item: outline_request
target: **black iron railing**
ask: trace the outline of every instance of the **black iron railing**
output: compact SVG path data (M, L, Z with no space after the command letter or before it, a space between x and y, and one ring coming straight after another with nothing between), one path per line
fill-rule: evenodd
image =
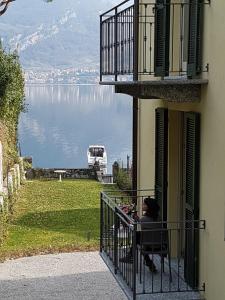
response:
M199 296L199 292L204 290L204 284L200 284L197 279L192 281L190 271L196 274L191 274L196 277L198 271L196 262L198 258L198 252L192 252L192 247L196 246L201 231L205 230L205 221L199 220L172 222L156 222L149 224L143 228L143 224L131 217L135 214L136 204L141 202L147 196L153 196L155 191L151 190L141 192L137 191L135 196L123 195L119 195L114 192L106 193L101 193L101 218L100 241L100 251L103 259L115 274L116 279L121 283L126 286L125 292L134 299L138 296L148 294L181 293L186 293L194 299ZM192 245L186 243L191 239ZM128 206L132 209L130 211L126 210ZM137 196L140 192L142 196ZM145 258L148 254L148 259Z
M121 10L119 9L129 1L124 1L122 4L117 6L111 10L101 16L101 28L100 32L101 48L101 57L100 61L101 63L101 75L115 75L117 80L117 75L122 74L133 74L133 47L134 43L133 32L133 21L134 7L133 5Z
M149 78L148 76L168 77L169 76L191 76L198 75L202 72L207 70L207 65L202 63L202 55L201 38L202 26L203 4L209 4L209 0L201 1L170 1L166 0L158 1L155 0L137 1L126 0L100 16L100 81L104 81L103 76L108 75L112 75L114 81L123 80L121 76L126 76L125 80L129 80L128 75L133 75L136 81L138 75L143 75L142 79Z

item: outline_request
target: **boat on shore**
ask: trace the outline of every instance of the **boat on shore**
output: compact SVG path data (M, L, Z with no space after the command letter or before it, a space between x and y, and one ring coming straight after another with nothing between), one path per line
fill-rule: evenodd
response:
M101 145L90 145L87 150L88 166L90 168L99 167L100 171L102 171L104 175L105 174L107 173L107 155L106 151L105 146Z

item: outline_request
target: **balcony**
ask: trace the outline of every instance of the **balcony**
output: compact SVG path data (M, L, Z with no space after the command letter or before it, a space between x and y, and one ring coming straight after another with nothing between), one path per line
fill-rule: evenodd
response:
M133 1L125 1L104 13L100 17L100 84L115 85L115 91L118 93L125 93L134 97L145 99L161 99L178 102L191 102L200 100L201 92L201 86L207 84L208 82L204 73L208 73L208 63L202 61L202 55L203 17L205 6L211 2L207 0L187 0L183 1L177 0L153 0Z
M200 235L204 233L205 225L205 221L200 220L155 222L151 229L143 230L139 222L134 220L131 214L128 213L121 207L125 205L132 207L133 214L136 207L136 203L142 203L143 199L154 194L154 190L135 191L135 196L130 196L130 193L121 195L114 192L106 192L101 194L101 217L100 240L100 252L103 259L126 294L129 299L149 299L149 295L152 295L153 299L201 299L201 293L204 292L205 284L198 281L198 255L198 242ZM151 236L155 234L161 237L158 246L149 255L157 270L150 271L145 262L142 251L142 239L138 241L137 236L143 233ZM132 252L132 260L128 263L122 260ZM162 237L166 235L166 240ZM143 196L136 196L139 194Z

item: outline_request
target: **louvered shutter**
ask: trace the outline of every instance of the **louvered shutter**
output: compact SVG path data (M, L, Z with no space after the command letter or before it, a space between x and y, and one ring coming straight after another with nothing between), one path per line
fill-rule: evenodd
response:
M202 69L202 45L203 12L204 5L203 4L203 0L190 0L189 15L189 30L188 51L188 57L187 74L189 77L193 77L200 73Z
M168 109L158 108L155 114L155 196L160 206L160 211L162 220L165 221L167 220L167 175L168 153Z
M185 196L185 203L186 201L185 209L186 225L187 229L185 233L185 267L184 269L186 282L193 288L196 288L198 285L198 280L199 242L199 236L197 228L197 224L191 221L199 220L199 178L200 156L200 115L197 113L185 113L184 116L185 149L185 174L184 178Z
M155 76L157 76L164 77L169 75L169 59L170 37L170 0L156 0L155 11L155 41L154 46L155 44L154 55L154 62Z

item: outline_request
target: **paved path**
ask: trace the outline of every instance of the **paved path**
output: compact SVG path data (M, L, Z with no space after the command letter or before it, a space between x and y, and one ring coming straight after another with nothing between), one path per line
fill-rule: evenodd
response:
M126 300L126 297L105 265L97 252L92 252L88 253L76 253L68 254L48 255L31 257L8 261L0 265L0 299L3 300L7 299L12 300L70 300L74 299L81 300Z

